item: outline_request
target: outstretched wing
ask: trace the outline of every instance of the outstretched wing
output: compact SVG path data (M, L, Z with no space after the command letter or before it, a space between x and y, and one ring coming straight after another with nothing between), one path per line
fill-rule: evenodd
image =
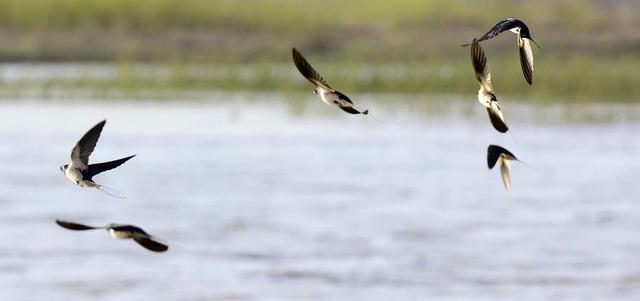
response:
M504 148L500 146L496 145L489 145L488 149L487 150L487 161L489 169L491 169L494 167L500 156L500 155L504 154L513 158L513 160L516 160L516 158L511 152Z
M502 113L496 102L492 101L487 109L488 114L491 122L494 128L498 131L502 133L504 133L508 131L508 126L507 126Z
M91 180L93 176L105 171L113 169L121 165L130 159L137 155L132 155L127 157L107 162L100 163L96 164L91 164L83 175L85 180Z
M508 19L500 21L495 25L486 33L478 39L478 41L482 41L487 40L499 35L501 33L505 31L510 30L514 28L519 27L524 23L518 19L514 18L508 18Z
M294 62L297 68L304 77L316 86L320 86L332 92L334 91L319 74L308 62L296 48L292 48L292 54Z
M350 114L361 114L361 112L351 106L338 105L340 109L341 109L346 112Z
M158 252L163 252L167 251L169 247L166 245L162 243L158 242L154 240L150 237L134 237L133 239L140 245L147 249L151 251Z
M476 78L479 81L482 88L491 93L493 93L493 89L491 81L491 77L490 68L488 67L487 60L486 56L481 46L479 45L478 40L474 40L471 45L471 54L472 64L475 72Z
M72 150L70 157L71 163L76 166L82 170L86 169L88 165L90 155L91 155L95 147L100 136L102 130L107 120L103 120L97 124L88 131L82 137L76 144Z
M502 158L499 159L500 163L501 176L506 190L509 192L511 187L510 174L510 165L509 161Z
M534 65L533 56L530 40L526 38L521 38L519 35L518 39L519 53L521 65L524 77L528 84L532 85L532 78L534 69Z
M491 169L494 167L497 161L500 156L502 147L495 145L489 145L488 149L487 150L487 160L488 168Z
M97 227L94 227L76 223L66 221L62 220L56 220L56 223L60 226L67 229L72 230L80 231L85 230L90 230L97 229Z

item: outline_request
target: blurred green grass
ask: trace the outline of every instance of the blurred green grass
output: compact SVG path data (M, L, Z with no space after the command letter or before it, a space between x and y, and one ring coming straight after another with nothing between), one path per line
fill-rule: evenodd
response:
M187 90L280 90L299 93L309 88L290 62L290 47L298 47L332 84L346 93L367 93L371 92L475 94L477 87L470 64L468 50L459 45L483 33L498 21L510 16L517 16L529 24L535 39L546 49L542 54L536 48L536 67L533 87L527 86L522 78L513 36L509 34L485 43L498 94L544 102L567 101L615 101L634 102L640 99L640 32L628 29L640 26L636 12L640 11L640 3L632 0L610 2L602 0L579 1L559 0L520 1L514 0L462 1L428 0L367 0L340 1L258 0L0 0L0 60L5 62L24 61L64 62L87 61L110 62L118 66L115 77L107 79L51 79L39 84L48 89L95 89L99 91L123 91L132 95ZM154 76L138 70L141 63L159 66L165 76ZM34 83L0 83L0 88L18 90Z

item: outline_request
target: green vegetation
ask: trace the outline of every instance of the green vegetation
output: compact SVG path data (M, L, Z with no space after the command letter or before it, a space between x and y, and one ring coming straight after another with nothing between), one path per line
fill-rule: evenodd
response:
M298 47L333 85L347 92L434 93L467 94L478 89L470 66L468 50L459 45L481 34L498 21L513 14L530 24L535 39L546 49L542 53L536 49L536 65L533 88L523 81L512 35L505 35L484 44L494 76L494 83L499 96L548 102L562 100L585 101L607 100L633 102L640 100L640 46L637 33L629 28L639 28L640 21L634 13L640 10L638 1L567 1L544 0L526 2L506 0L469 1L455 0L356 0L350 1L252 0L0 0L0 58L4 61L105 62L117 65L113 76L102 78L83 77L80 71L77 78L54 78L37 81L24 80L0 83L1 94L13 95L27 88L45 91L58 90L96 90L102 96L114 91L135 96L194 90L282 90L300 93L309 88L290 62L290 47Z

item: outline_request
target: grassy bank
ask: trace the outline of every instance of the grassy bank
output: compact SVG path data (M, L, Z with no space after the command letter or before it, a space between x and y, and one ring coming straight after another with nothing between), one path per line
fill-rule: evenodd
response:
M208 63L204 64L134 64L127 62L94 66L76 65L71 75L57 76L55 70L60 66L47 64L40 66L50 75L38 78L26 77L0 82L0 94L9 97L21 97L25 95L47 96L54 92L71 95L80 91L90 96L105 97L115 94L130 97L156 97L173 96L184 92L221 90L226 91L240 90L247 91L281 91L287 93L310 93L313 87L302 77L291 63L275 63L263 61L249 64ZM551 56L545 56L538 61L533 86L527 85L522 76L516 52L505 58L490 60L496 92L501 99L525 99L543 103L551 103L564 101L581 102L637 102L640 97L640 87L637 80L640 76L640 60L623 58L613 61L592 61L587 57L578 56L568 61ZM357 63L312 60L333 86L352 96L362 93L439 94L468 95L473 99L478 88L470 63L466 61L443 62L439 61L427 61L411 64L384 64L368 65Z
M545 50L542 54L536 50L535 87L527 87L521 77L513 36L505 35L485 44L498 93L551 102L557 99L635 101L640 100L640 35L631 29L640 26L640 21L633 13L640 10L638 1L564 1L544 0L527 2L506 0L468 1L453 0L391 1L384 0L342 1L257 0L253 1L221 0L0 0L0 60L7 62L104 62L117 66L111 77L96 79L79 74L74 78L37 80L3 81L0 86L8 95L24 89L57 90L73 89L138 93L195 90L269 90L304 91L305 85L290 62L290 47L299 47L334 86L350 92L435 93L463 94L477 89L470 66L468 50L458 46L484 32L497 21L514 14L526 21ZM159 73L139 67L142 63Z

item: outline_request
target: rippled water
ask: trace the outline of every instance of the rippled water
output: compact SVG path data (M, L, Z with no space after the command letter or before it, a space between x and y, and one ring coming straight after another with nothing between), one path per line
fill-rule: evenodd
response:
M0 102L0 276L1 300L589 300L638 300L640 296L640 205L640 159L640 122L566 123L530 118L525 123L512 116L511 123L515 138L495 132L476 102L469 113L441 116L415 111L384 114L371 108L378 119L350 116L312 100L300 111L278 102L234 101L218 102L111 102ZM114 199L94 190L84 190L67 181L58 169L79 137L102 117L109 120L91 160L108 160L135 153L139 155L119 168L94 179L127 195L127 200ZM136 224L167 242L172 248L162 255L149 252L130 241L116 240L101 231L71 232L54 225L57 217L95 225L117 222ZM531 166L512 164L512 193L504 192L498 171L486 168L486 148L491 142L506 147Z

